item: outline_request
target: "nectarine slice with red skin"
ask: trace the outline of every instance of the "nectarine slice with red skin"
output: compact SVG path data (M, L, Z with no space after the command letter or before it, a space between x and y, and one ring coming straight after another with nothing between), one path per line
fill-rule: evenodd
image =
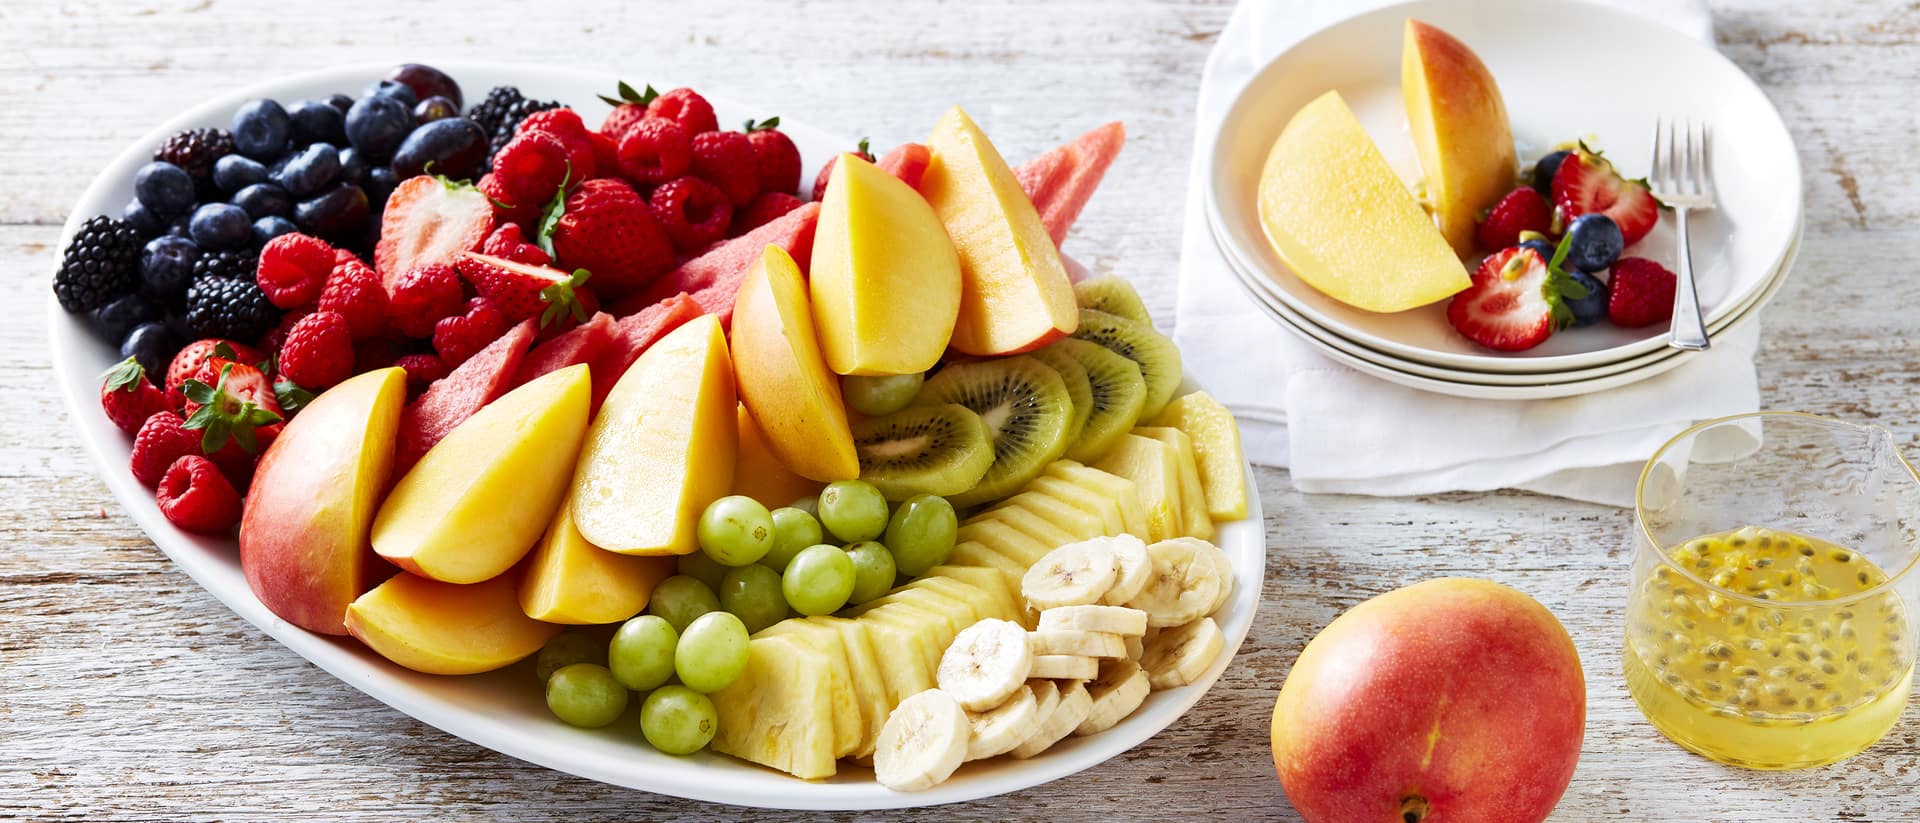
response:
M1476 221L1516 185L1516 152L1504 100L1492 74L1469 47L1440 28L1409 18L1405 24L1402 59L1402 97L1437 224L1456 254L1464 257L1474 254Z
M815 312L809 301L807 285L793 259L779 247L768 246L760 262L751 269L738 295L730 349L739 397L759 423L766 443L788 469L802 476L825 482L856 479L860 468L837 376L829 369L816 336ZM846 155L842 168L864 162ZM838 171L833 179L846 182ZM944 340L933 355L944 349Z

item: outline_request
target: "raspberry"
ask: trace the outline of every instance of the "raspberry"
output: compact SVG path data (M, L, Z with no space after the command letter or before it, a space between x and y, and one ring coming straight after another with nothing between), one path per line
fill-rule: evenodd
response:
M324 241L298 232L275 237L262 248L257 268L257 279L260 287L274 305L284 310L306 306L318 299L335 265L335 250Z
M400 352L394 339L383 336L354 344L353 375L393 366Z
M754 151L759 178L759 191L794 194L797 190L801 174L801 159L798 149L789 137L776 129L780 118L775 117L761 123L748 122L747 137Z
M692 134L671 119L649 118L632 127L617 142L617 164L620 175L629 181L639 184L657 185L682 176L690 170L692 159Z
M688 176L673 180L654 190L649 199L654 215L666 230L676 250L683 253L691 253L724 238L733 213L733 208L725 193L710 183L695 177Z
M1607 309L1609 319L1616 325L1629 328L1649 325L1669 319L1672 315L1677 283L1676 276L1659 263L1644 258L1624 257L1614 262L1609 275L1610 294Z
M666 119L676 122L690 134L697 134L718 130L718 122L710 103L690 88L677 88L659 95L647 105L647 114L650 119Z
M279 352L278 365L280 374L304 388L315 391L332 386L352 376L355 362L355 353L347 319L335 311L321 310L310 314L293 326Z
M647 105L638 103L628 102L616 106L603 121L597 132L616 141L629 130L647 117Z
M174 461L164 473L157 487L157 500L162 513L177 527L187 531L208 534L223 534L237 523L241 514L241 500L234 487L213 462L199 455L185 455Z
M759 170L753 145L746 135L736 132L710 131L698 134L692 140L691 174L713 183L725 193L730 201L737 205L745 205L761 190Z
M767 191L757 195L746 207L736 210L728 236L738 236L778 218L806 203L798 197L785 192Z
M570 177L570 154L565 144L551 134L535 131L519 135L507 143L493 158L493 170L476 184L494 203L504 219L524 224L537 217L544 206L553 198L563 181L577 182L578 178Z
M523 232L519 224L505 223L497 228L484 242L481 250L483 254L532 265L547 266L552 262L550 256L536 245L525 242Z
M130 469L137 481L150 488L155 487L172 464L181 457L200 454L201 432L185 429L183 417L168 411L153 414L140 426L135 436L131 454Z
M274 329L268 331L260 340L261 348L267 351L278 352L285 341L287 334L298 321L314 311L314 307L306 307L287 311L283 314L280 321Z
M435 326L441 319L458 314L463 310L464 291L457 271L451 264L439 263L413 267L396 279L389 305L389 318L394 328L409 337L425 339L433 335Z
M371 267L356 260L336 267L320 297L317 307L318 311L338 313L345 319L354 340L366 340L385 332L388 310L388 298L380 279Z
M596 159L590 133L577 113L570 108L563 107L540 111L526 117L517 128L517 135L538 131L552 136L566 148L571 172L569 179L576 183L596 176Z
M169 394L148 380L143 369L135 358L130 357L115 366L106 373L101 389L101 401L104 412L115 425L130 433L136 432L149 417L156 413L170 411L175 407Z
M451 371L438 355L430 353L408 354L395 360L394 365L406 371L409 395L416 395L425 390L428 385L446 376Z
M489 344L507 330L508 325L503 313L488 300L475 297L467 302L465 313L445 318L437 322L433 335L433 346L448 367L456 367Z

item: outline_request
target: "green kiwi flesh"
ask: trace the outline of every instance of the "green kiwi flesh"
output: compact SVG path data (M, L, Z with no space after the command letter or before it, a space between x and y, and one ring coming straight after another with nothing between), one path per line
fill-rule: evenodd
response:
M956 363L946 366L927 380L915 404L957 403L973 411L983 420L993 445L993 464L972 489L948 497L955 506L964 507L997 500L1017 491L1065 452L1073 404L1063 381L1055 370L1029 356L1016 357Z
M1068 446L1066 457L1086 464L1097 461L1138 424L1147 394L1146 384L1138 364L1097 344L1067 337L1035 353L1070 359L1080 364L1088 378L1091 391L1090 413L1079 437Z
M1084 309L1080 313L1078 326L1072 337L1098 344L1138 364L1147 389L1145 401L1140 413L1141 418L1150 419L1158 415L1172 398L1183 378L1180 354L1175 344L1148 324L1096 310Z
M1139 295L1129 282L1121 278L1109 275L1103 275L1080 282L1074 285L1076 300L1079 307L1101 311L1150 325L1152 320Z
M947 496L972 490L993 464L993 446L990 434L980 417L965 407L950 403L909 407L885 416L866 419L852 426L861 479L873 484L887 499L899 501L920 494Z

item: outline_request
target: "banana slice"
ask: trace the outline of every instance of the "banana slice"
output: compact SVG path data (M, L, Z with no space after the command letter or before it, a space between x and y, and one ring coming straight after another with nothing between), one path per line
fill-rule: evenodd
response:
M1103 663L1096 679L1086 684L1092 703L1089 715L1075 730L1074 735L1084 736L1107 730L1136 711L1150 692L1150 678L1146 671L1133 661L1123 659Z
M1054 680L1089 680L1098 675L1098 661L1090 657L1074 655L1043 655L1034 655L1030 672L1030 677Z
M1217 545L1210 544L1221 582L1220 592L1207 614L1211 616L1217 614L1231 599L1235 587L1236 579L1230 559L1225 550Z
M1041 724L1034 735L1010 752L1014 758L1024 759L1039 754L1070 734L1087 719L1092 707L1092 700L1084 684L1077 681L1062 689L1058 706Z
M986 711L1002 704L1021 687L1029 676L1033 655L1026 631L1018 624L1007 620L989 619L976 622L958 634L944 652L936 673L937 686L970 711Z
M1074 630L1106 633L1138 638L1147 630L1147 614L1143 611L1129 607L1106 605L1082 605L1053 608L1043 611L1040 615L1037 624L1038 630Z
M1023 682L1003 704L984 712L967 712L967 718L971 729L965 759L969 761L992 757L1008 752L1025 741L1039 725L1039 703L1031 687ZM1057 687L1054 698L1057 703Z
M1052 679L1032 679L1027 684L1034 694L1037 706L1036 714L1031 724L1022 735L1022 743L1033 737L1057 708L1060 702L1061 690L1058 683Z
M1124 639L1119 635L1077 630L1059 629L1035 631L1027 635L1035 655L1074 655L1093 658L1119 658L1125 655Z
M1128 658L1137 662L1141 659L1144 654L1144 635L1139 637L1128 636L1124 638Z
M1147 643L1141 666L1147 670L1153 691L1170 689L1193 683L1208 670L1223 649L1224 637L1212 618L1204 618L1192 623L1164 630Z
M1108 539L1116 559L1116 581L1100 602L1112 605L1122 605L1137 596L1152 579L1152 565L1147 552L1147 545L1137 537L1130 535L1121 535Z
M1205 616L1219 595L1222 575L1213 556L1211 544L1192 538L1175 538L1155 543L1147 548L1153 570L1152 579L1141 593L1125 604L1147 612L1149 626L1164 627L1185 625Z
M964 709L950 696L935 688L911 696L894 708L881 730L874 756L875 777L880 783L897 791L917 791L927 789L947 779L963 761L969 745L970 725Z
M1022 593L1030 605L1042 609L1061 606L1097 603L1112 586L1116 578L1116 563L1113 551L1104 540L1067 544L1047 553L1032 566L1022 580Z

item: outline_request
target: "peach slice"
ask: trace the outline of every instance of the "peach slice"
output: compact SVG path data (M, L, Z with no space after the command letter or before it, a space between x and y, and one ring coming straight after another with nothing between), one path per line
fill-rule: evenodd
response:
M390 661L414 671L443 675L475 674L502 668L535 653L562 628L524 616L515 596L515 583L506 575L467 586L440 582L401 572L358 598L348 607L345 623L349 633Z
M736 301L732 329L732 359L740 399L760 422L765 441L786 467L798 474L819 481L851 480L859 475L859 465L837 377L829 369L815 336L815 313L809 305L807 285L795 261L783 250L770 245L750 270ZM934 352L935 359L944 347L944 342Z
M1514 188L1517 164L1515 146L1502 96L1490 71L1464 43L1432 25L1409 18L1405 24L1402 58L1402 96L1436 222L1456 254L1466 257L1474 252L1476 219Z
M655 584L676 572L674 560L664 557L638 557L608 552L588 542L574 524L571 502L563 502L543 538L528 557L517 594L524 615L543 622L580 625L618 623L639 614L647 605Z

